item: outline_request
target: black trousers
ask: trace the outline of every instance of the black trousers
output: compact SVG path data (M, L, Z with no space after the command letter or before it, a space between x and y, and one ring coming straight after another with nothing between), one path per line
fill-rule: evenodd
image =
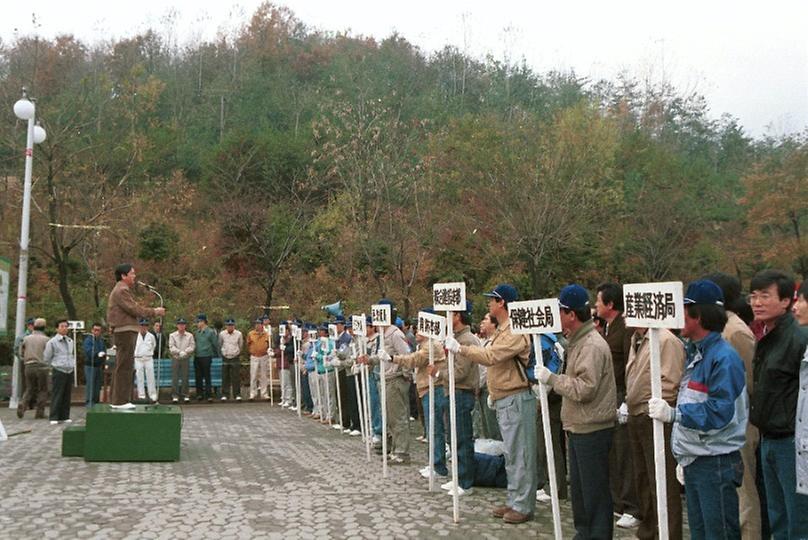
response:
M69 419L70 413L70 402L73 383L73 374L52 369L52 390L49 420L54 421L61 421Z
M613 538L613 506L609 482L609 455L612 444L614 427L584 434L568 433L568 447L570 463L570 490L576 538L584 538L594 540Z
M240 360L237 356L236 358L224 358L222 366L222 382L221 395L234 398L240 396L241 383L240 376Z
M359 412L357 404L356 386L355 382L357 375L345 376L345 393L343 393L343 426L352 430L361 431Z
M206 399L212 397L211 370L212 357L195 357L194 362L195 373L196 393L197 399L202 398Z

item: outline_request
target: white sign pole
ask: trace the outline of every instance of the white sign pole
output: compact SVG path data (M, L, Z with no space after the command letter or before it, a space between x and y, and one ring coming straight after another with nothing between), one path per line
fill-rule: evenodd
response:
M77 350L77 330L84 330L84 321L72 320L68 322L68 328L72 330L73 338L73 343L70 352L74 362L74 386L78 386L78 373Z
M660 540L668 540L669 536L668 525L667 496L666 476L665 471L666 466L665 447L664 425L661 420L653 419L653 428L654 456L659 536ZM661 385L660 350L659 337L660 328L650 328L650 351L651 359L650 366L651 388L652 398L662 398Z
M445 331L447 337L453 337L453 312L466 310L465 287L465 282L433 284L433 307L436 311L442 309L446 311L446 326ZM452 478L453 518L454 523L459 523L458 463L457 442L456 399L454 359L454 352L448 351L448 358L450 421L452 465L451 469Z
M429 457L429 492L434 491L435 473L434 469L435 421L435 401L434 378L430 370L429 377L429 423L428 427ZM434 355L433 346L434 340L431 338L427 341L429 349L429 365L431 369L434 365Z
M272 406L274 406L274 395L273 374L274 354L269 354L269 382L270 404ZM266 326L265 330L268 334L269 352L273 351L272 343L272 339L271 326Z
M627 284L623 286L626 327L649 327L651 360L650 373L652 397L661 398L661 382L659 328L680 328L684 327L683 287L681 282L664 282L661 283ZM667 497L664 425L660 420L652 420L653 432L655 475L659 536L660 540L668 540Z
M558 485L554 463L554 450L552 442L552 437L549 412L549 406L547 394L547 388L545 384L539 381L539 395L542 414L542 422L547 465L548 479L550 483L554 530L554 537L559 540L562 538L559 500L557 487ZM533 345L537 359L541 353L541 339L540 334L532 334Z
M339 368L334 366L334 371L335 379L334 383L336 388L336 392L338 408L338 419L337 424L341 432L344 428L342 421L342 413L343 411L341 399L341 394L339 382Z
M383 463L383 477L388 478L387 435L387 414L386 391L386 362L380 362L380 380L381 386L380 395L382 415L382 441ZM377 354L381 351L385 350L385 331L387 327L392 324L390 306L377 304L372 306L372 324L377 327L379 335L379 345Z
M363 368L364 399L366 430L366 445L367 461L371 461L371 450L373 434L372 423L372 414L369 384L370 374L368 365L364 363ZM367 338L363 336L362 341L363 354L367 355Z

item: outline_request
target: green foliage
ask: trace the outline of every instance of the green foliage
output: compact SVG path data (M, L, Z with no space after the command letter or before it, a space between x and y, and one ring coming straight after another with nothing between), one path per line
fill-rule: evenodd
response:
M144 260L151 261L164 261L177 254L177 250L179 238L178 235L172 226L164 223L151 223L140 230L139 237L139 242L138 257Z

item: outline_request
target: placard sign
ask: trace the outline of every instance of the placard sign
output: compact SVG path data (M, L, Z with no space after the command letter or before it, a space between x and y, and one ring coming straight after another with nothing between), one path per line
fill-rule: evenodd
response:
M265 332L269 335L270 339L272 336L272 326L270 325L265 325L264 328Z
M683 287L682 282L661 282L655 283L627 284L623 285L625 325L629 327L664 328L682 328L684 324L683 297Z
M286 336L286 325L284 324L280 324L279 327L279 336L282 338Z
M445 325L445 317L434 314L421 311L418 315L417 334L429 338L440 340L444 339Z
M315 330L308 330L307 334L310 341L316 341L318 337L318 332Z
M436 311L465 311L466 307L466 303L465 282L456 282L454 283L437 283L433 285L433 309Z
M352 331L354 335L362 336L366 336L366 320L364 316L360 316L354 315L351 319Z
M338 339L338 333L336 324L329 324L328 327L328 335L329 339L335 340Z
M390 305L386 304L376 304L371 306L371 314L373 326L389 326L392 324L391 317L391 312Z
M291 328L292 332L292 335L293 339L302 340L302 329L298 326L293 324Z
M68 323L68 329L71 330L84 330L85 326L84 321L77 321L69 320Z
M537 334L558 333L562 331L560 317L560 310L557 298L548 299L508 302L508 311L511 324L511 331L515 334Z

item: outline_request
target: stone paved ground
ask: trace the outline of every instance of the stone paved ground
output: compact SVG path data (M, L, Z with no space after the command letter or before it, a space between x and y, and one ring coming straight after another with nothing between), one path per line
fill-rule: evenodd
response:
M382 478L380 456L367 463L360 437L349 437L276 406L248 404L194 405L184 407L181 461L174 463L87 463L83 459L60 457L61 426L51 426L45 421L32 419L32 411L21 421L7 407L0 409L0 416L9 434L31 428L31 433L17 435L0 444L0 484L4 493L0 501L0 536L7 538L241 538L405 538L409 537L488 538L552 537L552 519L549 504L540 507L535 521L515 527L488 516L491 507L504 501L504 490L478 488L460 500L461 521L456 525L452 523L452 500L446 493L428 493L427 484L417 472L426 461L426 445L413 441L413 465L391 467L387 481ZM569 503L561 502L565 538L573 538L572 519ZM83 407L72 407L74 422L83 423ZM616 538L632 538L630 532L615 529Z

